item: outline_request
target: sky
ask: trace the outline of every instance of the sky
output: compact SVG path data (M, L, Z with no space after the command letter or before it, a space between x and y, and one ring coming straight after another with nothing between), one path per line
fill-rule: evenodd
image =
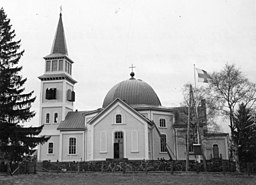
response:
M28 79L25 86L27 92L33 90L37 98L32 108L37 114L27 125L37 126L39 122L39 111L40 81L37 77L44 74L45 62L43 57L50 54L58 22L61 6L64 27L69 57L74 61L73 68L73 78L79 82L75 84L76 98L74 109L83 110L90 110L100 108L107 93L115 84L128 79L131 71L130 66L134 65L135 78L141 79L151 85L159 97L163 106L171 107L180 105L183 100L183 85L187 83L194 83L194 65L198 68L203 69L210 73L223 69L226 64L235 64L250 81L256 82L256 0L250 0L129 0L76 0L72 1L60 0L28 0L24 1L16 0L0 0L0 7L3 7L15 30L17 40L21 39L21 48L25 50L24 55L19 62L23 67L21 74ZM223 130L227 128L224 124L220 123ZM196 83L198 86L207 84Z

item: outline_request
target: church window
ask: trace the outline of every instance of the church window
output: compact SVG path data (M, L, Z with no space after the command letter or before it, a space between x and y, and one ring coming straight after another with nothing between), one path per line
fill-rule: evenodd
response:
M56 99L56 88L52 88L48 89L47 87L46 92L46 97L45 98L49 100L54 99Z
M69 62L65 61L65 72L68 72L68 63Z
M71 76L72 66L69 62L69 70L68 72Z
M63 60L59 60L59 71L63 71Z
M117 114L116 117L116 123L122 123L122 118L121 114Z
M72 69L71 62L70 64L67 60L65 63L65 72L66 72L71 75L71 71Z
M54 123L57 123L58 121L58 113L55 113L54 116Z
M49 142L48 145L48 154L53 154L53 142Z
M76 154L76 138L72 137L70 137L69 140L69 154Z
M70 75L70 63L67 63L67 71Z
M219 158L219 148L217 144L214 144L213 147L213 158Z
M138 131L137 130L133 130L131 134L131 152L138 152Z
M48 112L46 115L46 123L49 123L50 118L50 114Z
M115 139L122 139L123 137L123 132L115 132Z
M49 72L51 67L51 61L46 61L46 72Z
M73 102L75 101L75 92L73 91L70 90L72 89L68 89L67 92L67 100Z
M166 128L166 120L164 119L160 119L160 127Z
M161 134L161 141L160 139L161 147L161 152L167 152L166 145L166 135L165 134Z
M52 63L52 71L57 71L57 60L53 60Z

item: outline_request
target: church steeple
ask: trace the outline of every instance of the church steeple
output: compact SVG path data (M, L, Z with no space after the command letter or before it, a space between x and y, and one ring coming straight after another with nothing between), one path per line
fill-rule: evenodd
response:
M51 55L52 54L61 54L68 55L67 47L65 37L62 18L62 14L60 11L60 14L57 28L56 33L52 47Z
M44 80L48 80L49 77L54 80L62 78L67 80L73 84L77 83L76 82L72 77L72 66L74 62L68 57L68 54L64 30L62 18L62 14L60 11L59 19L56 32L53 43L51 53L48 55L44 57L45 61L45 74L39 77L39 79Z

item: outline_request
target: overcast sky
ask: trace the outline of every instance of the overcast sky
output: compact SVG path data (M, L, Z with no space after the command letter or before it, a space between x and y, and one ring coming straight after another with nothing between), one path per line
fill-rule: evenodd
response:
M73 68L73 78L79 82L75 85L76 99L74 109L83 110L89 110L101 107L106 94L114 85L129 78L131 63L135 66L135 78L141 79L151 85L158 95L163 106L179 106L183 100L182 93L183 85L188 82L194 84L194 72L193 65L209 72L220 71L226 63L235 64L252 82L256 82L256 0L250 0L114 0L76 0L72 1L58 0L0 0L1 3L16 32L16 40L21 39L22 49L26 49L20 63L23 67L22 75L28 78L25 88L29 91L34 89L37 99L31 108L37 112L37 116L30 121L29 125L38 125L39 116L40 81L37 77L43 74L45 65L43 57L50 53L57 26L61 5L62 9L63 21L69 56L74 61Z

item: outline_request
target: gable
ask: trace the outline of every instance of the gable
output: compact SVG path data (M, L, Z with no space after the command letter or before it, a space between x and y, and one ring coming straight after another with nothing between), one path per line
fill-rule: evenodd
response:
M111 120L112 123L117 120L115 120L117 115L121 115L122 119L123 119L121 124L125 124L129 119L134 119L138 120L141 124L152 124L150 120L145 117L138 112L120 99L116 99L116 100L112 102L112 103L96 116L91 120L90 120L89 124L94 125L95 125L102 121L100 120L106 119Z

